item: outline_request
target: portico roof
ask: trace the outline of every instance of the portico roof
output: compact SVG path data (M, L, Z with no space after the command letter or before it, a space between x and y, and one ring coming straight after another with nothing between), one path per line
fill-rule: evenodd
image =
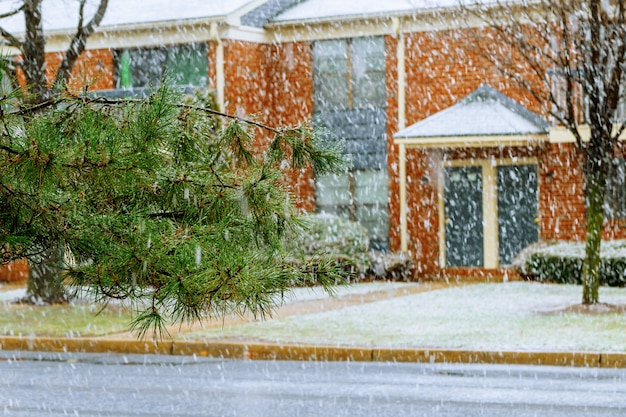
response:
M549 125L547 121L518 103L488 85L484 84L454 105L414 124L398 132L394 136L395 142L420 146L478 146L511 145L532 141L548 139Z

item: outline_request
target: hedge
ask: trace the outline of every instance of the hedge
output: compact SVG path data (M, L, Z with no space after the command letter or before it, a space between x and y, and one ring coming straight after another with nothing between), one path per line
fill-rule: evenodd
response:
M513 265L522 278L542 282L550 282L568 284L582 284L582 272L585 249L584 242L559 242L545 242L532 245L523 250L514 261ZM626 240L602 241L600 269L600 285L621 287L626 286Z

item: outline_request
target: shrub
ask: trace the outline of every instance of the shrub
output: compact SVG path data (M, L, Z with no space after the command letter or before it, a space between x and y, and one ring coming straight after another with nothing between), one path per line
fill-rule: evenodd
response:
M363 275L370 265L368 256L369 240L368 232L360 223L341 218L335 215L323 214L308 214L304 216L304 227L301 233L289 234L284 243L287 250L297 262L314 259L329 259L337 263L344 264L354 275Z
M411 257L407 254L396 252L389 253L375 252L370 252L370 268L368 272L369 276L375 279L396 280L410 280L413 264Z
M585 254L585 242L561 242L544 242L531 245L523 250L516 258L512 264L522 278L542 282L551 282L569 284L582 284L582 277L583 261ZM600 268L600 285L617 286L626 286L626 240L616 240L612 241L602 242Z
M308 214L304 216L304 229L300 235L289 234L285 242L285 247L297 262L309 261L313 259L326 260L343 264L352 273L354 278L361 278L395 280L406 280L410 278L413 264L409 255L398 253L385 253L377 251L369 251L369 235L367 231L360 223L341 218L335 215L324 214Z

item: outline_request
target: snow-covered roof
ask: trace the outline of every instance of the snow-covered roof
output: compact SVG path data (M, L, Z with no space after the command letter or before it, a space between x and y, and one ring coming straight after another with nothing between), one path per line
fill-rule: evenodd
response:
M523 106L488 85L482 85L472 93L461 100L456 104L410 126L393 135L396 139L401 138L456 137L471 136L511 136L548 134L549 124L543 119Z
M303 2L301 0L268 0L251 11L241 17L241 21L242 25L256 27L262 27L280 13L295 4Z
M224 18L253 3L260 3L252 0L109 0L108 7L100 27L104 28L108 27L142 25L160 22L173 22L206 19L210 20ZM79 0L44 0L42 4L45 31L61 31L75 28L78 20ZM18 34L24 32L24 15L20 13L11 17L0 19L0 26L11 33ZM10 0L8 1L0 1L0 14L16 9L22 1ZM87 0L86 13L86 21L90 20L99 4L99 0Z
M477 0L361 0L304 0L275 17L271 20L275 23L308 22L330 20L345 18L354 18L378 16L383 17L396 14L403 14L419 12L425 12L431 10L458 7L461 3L468 4L475 4ZM494 2L496 0L482 0L482 4Z

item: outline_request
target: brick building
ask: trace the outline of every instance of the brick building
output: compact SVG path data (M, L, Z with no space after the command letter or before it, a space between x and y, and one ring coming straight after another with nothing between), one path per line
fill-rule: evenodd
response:
M152 11L143 13L140 1L110 0L107 15L74 69L71 88L111 94L136 93L159 82L166 68L176 84L215 90L219 107L226 112L254 117L269 125L291 125L310 120L344 142L353 167L344 174L317 178L310 170L294 174L292 180L301 208L334 213L360 221L370 232L372 249L410 252L415 262L417 276L436 275L450 271L457 273L500 273L522 247L539 240L584 240L585 226L581 158L568 135L539 114L541 108L513 84L500 76L488 62L464 48L464 29L459 29L452 7L414 6L405 0L346 2L323 0L294 0L168 1L155 0ZM75 20L59 0L48 0L43 7L58 7L49 14L59 18L48 20L48 71L52 76ZM614 186L604 238L626 238L626 195L623 184ZM20 31L19 14L0 24L10 32ZM617 148L616 155L624 172L623 150Z

